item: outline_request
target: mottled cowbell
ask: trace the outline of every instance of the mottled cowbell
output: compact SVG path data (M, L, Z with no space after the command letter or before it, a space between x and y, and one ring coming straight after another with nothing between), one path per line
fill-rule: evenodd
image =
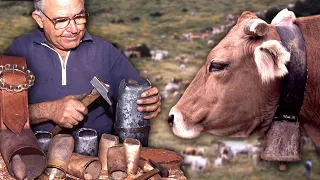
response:
M141 96L142 92L146 91L146 90L151 88L151 84L147 81L141 82L137 82L136 80L128 79L123 79L120 84L119 89L119 97L117 105L116 114L116 121L114 125L116 135L119 136L119 141L122 142L127 138L132 138L137 139L141 142L142 146L148 146L148 140L150 128L149 120L143 119L144 113L138 112L136 107L138 106L136 102Z

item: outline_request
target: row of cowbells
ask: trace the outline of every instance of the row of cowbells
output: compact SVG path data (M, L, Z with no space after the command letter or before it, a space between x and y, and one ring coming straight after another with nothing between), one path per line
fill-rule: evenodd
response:
M53 180L66 179L67 176L82 179L116 179L120 177L126 178L125 177L136 174L140 163L141 143L135 139L127 138L122 146L120 146L118 137L108 134L103 134L100 140L99 151L98 157L82 155L83 154L74 153L74 139L71 135L65 134L59 134L53 137L50 141L47 154L45 154L40 147L31 129L24 129L19 136L16 135L10 131L1 131L0 135L1 149L2 155L8 171L5 174L9 173L13 177L17 179L26 179ZM0 174L2 170L6 168L0 168Z
M70 141L74 141L72 137L68 135L57 135L57 138L53 138L52 149L52 153L45 155L38 145L36 140L31 130L29 131L23 131L18 137L10 131L6 132L2 131L0 137L1 137L0 141L5 143L1 144L1 146L3 161L0 162L1 166L0 171L1 177L0 179L4 179L8 180L13 179L37 179L41 180L50 179L49 175L53 174L52 179L66 179L66 173L77 178L84 179L97 179L101 170L101 165L97 157L86 156L76 153L72 153L73 149L70 146ZM9 174L15 178L8 177Z
M48 148L47 159L47 167L42 175L38 178L39 180L56 179L65 179L67 174L71 175L77 178L84 179L98 179L101 169L101 164L97 157L89 156L82 155L77 153L73 153L74 147L74 140L72 136L67 134L58 134L52 138Z
M58 134L51 139L48 147L47 158L47 167L42 175L37 179L42 180L55 180L64 179L68 176L76 177L76 178L89 180L94 179L118 179L122 179L128 176L136 174L139 166L141 149L142 147L140 141L135 139L129 138L125 139L123 146L119 146L119 138L116 136L108 134L103 134L100 140L98 157L84 155L73 152L75 145L73 137L66 134Z

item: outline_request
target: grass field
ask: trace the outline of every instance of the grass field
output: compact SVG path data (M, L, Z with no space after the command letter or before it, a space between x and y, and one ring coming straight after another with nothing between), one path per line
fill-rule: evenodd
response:
M131 61L140 72L147 70L149 79L157 75L163 75L163 80L155 85L162 91L165 83L170 81L174 77L182 78L185 80L191 80L197 72L199 68L204 62L208 53L212 49L207 45L207 41L192 41L174 40L169 37L174 33L181 34L191 32L197 32L203 28L215 26L219 26L225 23L227 13L231 13L235 16L239 16L242 12L247 10L254 11L263 11L272 7L287 7L285 6L293 0L210 0L106 0L87 0L86 7L90 13L90 21L87 27L92 34L97 35L111 42L116 43L121 47L128 45L135 45L144 43L152 49L169 50L169 57L160 63L154 63L151 58L131 59ZM286 179L296 180L305 179L302 175L304 171L303 161L290 164L288 170L284 172L279 172L277 163L271 163L267 166L263 166L253 167L249 159L241 156L240 158L231 162L224 167L219 169L215 169L212 164L217 155L215 141L226 138L205 134L193 140L187 140L181 139L172 134L167 123L167 116L170 109L175 102L169 95L169 99L163 103L161 113L157 118L152 120L152 127L150 135L150 146L155 147L162 147L178 151L183 150L186 146L205 147L205 154L211 162L202 174L196 174L190 171L185 172L189 179L196 180L201 179L216 180L288 180ZM0 1L0 54L3 54L15 38L32 31L37 26L30 15L32 11L32 5L30 2ZM312 146L309 146L303 155L303 160L310 158L313 159L313 167L311 175L312 180L320 179L320 158L315 154ZM185 54L189 60L188 66L186 70L182 72L178 71L179 66L173 59L180 54ZM159 17L152 17L149 13L162 13L163 15ZM217 43L223 36L223 35L212 38ZM200 54L198 59L193 58L194 53ZM138 17L140 21L132 21Z

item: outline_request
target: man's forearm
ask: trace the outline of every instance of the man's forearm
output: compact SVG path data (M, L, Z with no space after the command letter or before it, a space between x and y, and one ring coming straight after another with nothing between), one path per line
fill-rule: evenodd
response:
M48 121L50 121L50 117L51 109L52 107L53 109L52 102L41 102L43 103L29 104L29 114L30 124L37 124L42 123Z

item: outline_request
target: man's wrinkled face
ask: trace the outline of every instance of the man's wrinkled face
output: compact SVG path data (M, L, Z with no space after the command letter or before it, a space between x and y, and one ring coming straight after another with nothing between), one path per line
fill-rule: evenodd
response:
M54 47L54 49L58 50L67 51L78 46L85 32L85 24L77 25L72 19L68 26L62 29L55 29L54 25L48 18L44 16L43 19L43 27L45 34L46 38ZM84 8L81 0L46 0L45 3L44 13L49 17L54 20L58 18L63 18L67 17L71 18L80 13Z

